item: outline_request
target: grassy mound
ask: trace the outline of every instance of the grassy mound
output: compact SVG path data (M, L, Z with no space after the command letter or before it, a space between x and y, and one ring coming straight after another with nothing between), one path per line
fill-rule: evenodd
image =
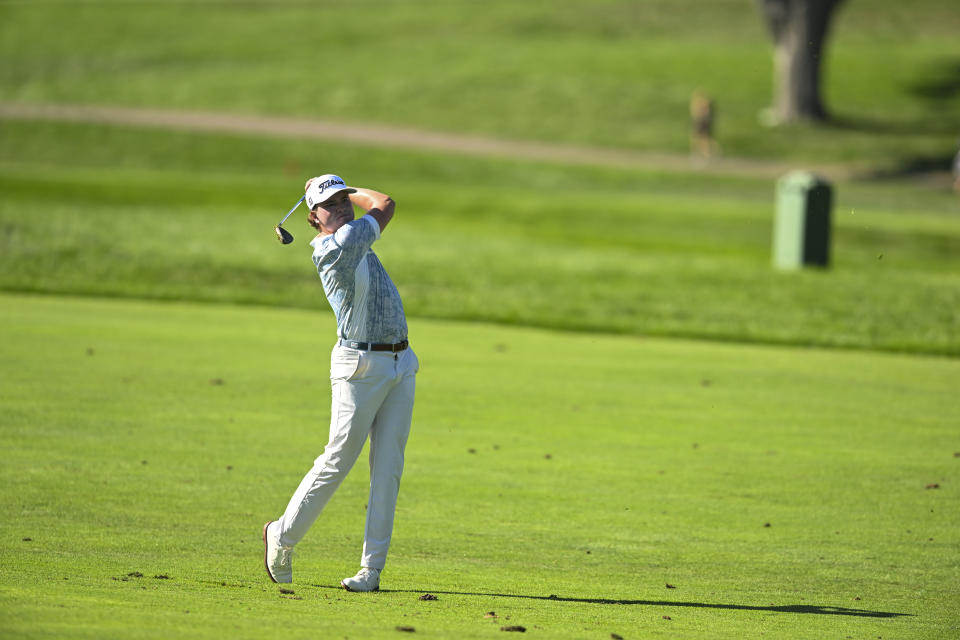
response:
M4 3L0 32L0 92L5 100L133 105L298 115L384 123L523 139L561 141L638 149L687 151L689 97L697 87L708 91L719 103L718 139L725 154L824 161L856 161L889 168L936 167L947 170L960 128L960 95L956 91L958 13L952 0L920 0L906 4L892 0L855 1L843 5L832 28L824 71L826 99L837 115L830 128L793 127L771 131L759 125L759 115L772 99L772 47L755 4L741 0L624 0L545 2L420 0L399 2L369 1L345 3L151 3L79 2L66 9L59 3Z

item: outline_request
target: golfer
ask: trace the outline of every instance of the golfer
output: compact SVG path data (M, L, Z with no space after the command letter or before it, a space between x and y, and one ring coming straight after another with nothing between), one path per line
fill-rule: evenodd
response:
M316 520L357 459L369 434L370 487L360 571L355 576L341 580L341 586L350 591L377 591L392 535L394 515L404 461L404 451L410 429L418 360L408 344L405 315L399 293L371 248L394 215L395 202L389 197L373 190L348 187L340 177L329 173L306 182L307 221L320 232L310 244L314 249L312 258L336 317L338 338L332 352L330 372L332 399L329 441L292 496L281 518L264 525L265 566L273 582L292 583L291 552ZM355 220L354 205L367 212Z

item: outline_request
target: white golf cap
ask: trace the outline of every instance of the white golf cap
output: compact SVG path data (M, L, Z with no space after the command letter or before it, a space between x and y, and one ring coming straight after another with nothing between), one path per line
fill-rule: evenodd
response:
M333 174L326 174L312 179L305 195L308 209L312 210L316 205L324 203L336 194L342 191L353 194L356 190L347 186L342 178Z

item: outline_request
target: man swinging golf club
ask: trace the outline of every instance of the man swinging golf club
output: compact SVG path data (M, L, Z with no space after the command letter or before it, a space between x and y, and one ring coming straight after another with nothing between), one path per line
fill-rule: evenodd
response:
M328 300L336 316L338 339L332 351L330 372L332 401L329 441L292 496L281 518L263 525L266 568L273 582L292 583L291 553L324 508L357 459L369 434L370 488L360 572L340 582L349 591L377 591L389 547L407 439L410 430L418 359L408 345L406 321L400 295L371 248L394 215L395 202L388 196L372 190L348 187L339 176L328 174L308 180L305 189L309 223L320 232L310 243L314 249L312 257ZM367 212L355 220L354 205Z

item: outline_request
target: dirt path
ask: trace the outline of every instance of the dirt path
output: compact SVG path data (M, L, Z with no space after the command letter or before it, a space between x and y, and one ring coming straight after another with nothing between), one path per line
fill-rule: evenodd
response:
M244 115L216 112L82 105L36 105L0 102L0 120L38 120L134 126L203 132L219 132L280 138L327 140L403 149L427 150L475 156L510 158L568 165L586 165L722 175L776 178L792 169L807 168L833 180L844 180L854 176L854 171L844 166L800 166L793 164L721 157L703 161L684 154L620 150L600 147L513 140L412 129L372 123L341 122L287 117Z

